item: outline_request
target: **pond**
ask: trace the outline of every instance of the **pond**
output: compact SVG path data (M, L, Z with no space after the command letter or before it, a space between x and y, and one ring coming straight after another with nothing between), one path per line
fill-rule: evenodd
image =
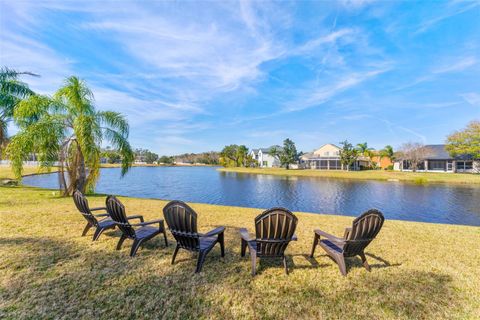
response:
M191 202L259 208L282 206L294 211L356 216L371 208L377 208L385 214L386 218L403 220L480 226L480 186L435 184L419 185L409 183L359 180L264 175L218 172L215 167L133 167L122 179L119 168L102 169L96 192L134 197L172 200L176 199ZM23 178L23 183L27 185L53 189L58 187L57 173L43 175L30 176Z

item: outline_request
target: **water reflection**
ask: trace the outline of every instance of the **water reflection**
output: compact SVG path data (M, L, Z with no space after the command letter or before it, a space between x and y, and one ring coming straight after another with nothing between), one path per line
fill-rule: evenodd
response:
M471 186L419 185L396 182L366 181L304 177L288 177L239 173L217 172L216 168L206 167L135 167L122 179L119 169L102 169L96 192L137 197L168 199L180 199L186 201L260 208L279 206L288 208L293 211L301 211L355 216L369 208L379 208L388 218L418 221L475 225L480 225L480 207L477 200L480 196L480 188ZM56 188L58 183L56 174L26 177L23 182L28 185L52 188Z

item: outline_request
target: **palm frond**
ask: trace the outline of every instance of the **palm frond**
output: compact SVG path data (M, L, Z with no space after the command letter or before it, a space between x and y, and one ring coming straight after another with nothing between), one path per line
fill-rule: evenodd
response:
M126 174L131 166L134 160L134 154L128 141L126 137L118 132L109 128L104 128L103 130L105 138L110 142L113 148L117 149L122 157L122 176Z
M51 98L47 96L37 95L33 95L28 98L21 101L18 104L15 108L13 116L15 123L21 127L25 127L31 124L36 122L43 116L48 115L51 108L53 102Z
M39 75L31 72L22 72L16 71L7 67L3 67L1 68L0 69L0 82L3 81L14 79L16 79L21 75L27 75L32 76L39 77Z
M58 122L56 118L47 116L25 128L11 138L6 150L12 165L13 171L17 178L20 178L23 168L23 161L27 160L28 156L32 153L36 153L40 162L42 167L50 167L58 158L58 153L60 149L60 144L64 137L64 128L62 123Z
M107 111L101 111L97 112L97 116L98 120L102 125L114 130L118 130L120 134L126 138L128 138L129 130L129 126L127 121L124 116L117 112Z
M87 86L85 82L74 76L71 76L65 80L64 85L55 93L54 98L58 99L63 101L65 105L69 106L71 109L71 113L78 115L83 114L94 114L94 108L93 104L94 100L93 94Z

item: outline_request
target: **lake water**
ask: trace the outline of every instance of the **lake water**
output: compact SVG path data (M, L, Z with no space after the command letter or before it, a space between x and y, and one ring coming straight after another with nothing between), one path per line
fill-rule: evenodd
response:
M376 208L382 211L387 218L404 220L480 226L480 187L470 186L455 186L439 184L420 185L396 182L370 181L299 177L284 177L278 176L220 172L213 167L134 167L121 179L120 168L102 169L96 192L101 193L146 198L152 198L224 205L260 208L280 206L296 211L355 216L371 208ZM23 178L23 183L27 185L48 188L58 188L57 173L44 175L30 176Z

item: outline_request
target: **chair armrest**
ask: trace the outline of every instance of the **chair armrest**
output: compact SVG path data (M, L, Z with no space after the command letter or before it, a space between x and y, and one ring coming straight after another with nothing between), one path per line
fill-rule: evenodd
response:
M141 223L142 222L143 224L144 220L144 219L142 215L133 215L131 216L127 216L127 220L135 219L139 219Z
M351 227L347 227L349 228L345 228L344 237L344 239L347 239L352 229Z
M205 234L199 234L199 235L204 237L208 237L220 234L224 232L225 231L225 227L221 226L222 227L218 227L210 231Z
M144 226L152 224L160 223L161 224L163 223L163 219L156 219L158 220L153 220L145 222L138 223L136 224L132 224L132 226Z
M96 208L90 208L90 211L92 211L105 210L106 212L107 208L105 207L100 207Z
M251 241L255 240L255 238L251 236L246 228L241 228L239 231L240 235L242 239L243 240L248 242Z
M96 217L106 217L110 215L108 213L104 213L102 214L92 214Z
M317 230L319 229L315 230L314 231L316 235L322 236L332 241L334 241L339 243L343 243L346 241L342 238L340 238L333 235L327 233L321 230Z

